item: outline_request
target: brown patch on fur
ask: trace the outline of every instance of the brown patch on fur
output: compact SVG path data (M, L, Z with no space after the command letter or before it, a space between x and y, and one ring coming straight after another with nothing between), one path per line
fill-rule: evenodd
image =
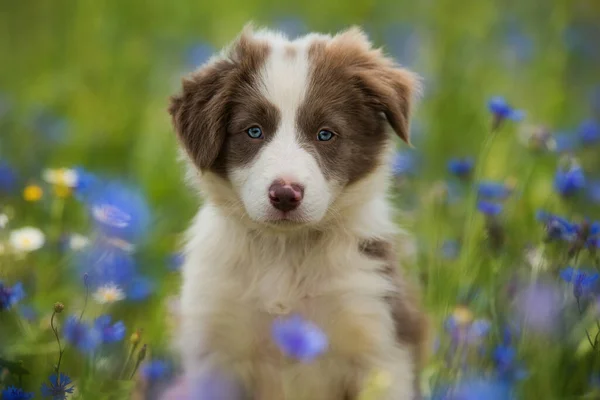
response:
M284 53L285 57L290 59L295 58L297 53L296 48L291 45L286 45Z
M411 73L398 67L378 49L371 49L370 44L362 32L352 29L335 37L330 41L324 40L316 41L309 49L309 59L312 67L306 99L299 109L297 123L301 131L303 145L315 155L327 177L346 183L351 183L367 175L379 164L382 151L388 140L384 115L397 134L409 143L409 119L411 99L417 81ZM322 129L329 129L338 136L327 142L317 142L317 133Z
M264 140L250 139L244 131L254 125L261 126L266 140L274 133L279 121L279 111L255 90L258 72L268 56L270 50L267 43L253 38L251 28L247 27L228 49L225 56L207 64L183 80L183 93L172 97L169 109L175 129L181 143L200 170L210 169L223 175L229 167L248 164L261 149Z
M394 284L395 290L385 298L390 307L391 314L395 325L397 341L412 348L416 365L415 370L415 399L420 399L420 371L425 361L427 338L427 323L424 313L420 308L418 296L414 286L408 284L398 269L397 257L392 243L382 240L375 239L371 240L365 240L359 243L359 249L367 257L384 261L381 272Z

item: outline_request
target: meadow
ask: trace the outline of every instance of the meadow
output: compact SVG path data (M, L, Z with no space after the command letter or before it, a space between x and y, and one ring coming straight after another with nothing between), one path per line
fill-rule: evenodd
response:
M204 62L216 50L231 40L248 20L296 35L309 31L333 32L353 24L363 26L375 44L424 77L424 93L416 108L412 130L414 149L400 144L392 166L395 178L392 196L398 207L398 223L416 236L415 244L406 244L402 266L422 287L423 301L432 321L431 353L421 383L428 400L600 399L600 45L600 3L592 0L517 1L445 0L408 1L338 0L285 3L266 0L179 1L36 1L0 2L0 250L0 399L151 399L180 372L169 348L170 333L176 324L181 235L201 201L183 182L183 170L177 161L176 140L166 110L169 96L179 89L181 76ZM365 400L376 400L388 377L379 370L363 395Z

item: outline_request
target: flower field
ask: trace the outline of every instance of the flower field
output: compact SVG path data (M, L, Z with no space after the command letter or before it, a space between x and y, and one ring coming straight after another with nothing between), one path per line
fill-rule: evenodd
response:
M170 347L172 330L176 325L182 233L202 200L186 185L167 111L168 97L179 89L180 79L234 37L247 21L280 29L292 35L314 30L332 32L353 24L362 25L375 43L422 76L425 92L416 107L412 130L413 149L399 144L393 163L393 198L398 208L398 222L416 238L404 246L402 268L421 285L422 298L431 320L430 352L421 383L427 400L600 399L600 45L600 3L591 0L503 2L499 0L454 2L449 0L416 2L359 0L276 4L264 0L208 2L127 1L83 2L10 2L0 5L1 47L0 105L0 399L154 399L177 379L180 369ZM293 317L273 325L272 339L287 357L308 363L327 350L327 337L312 322ZM389 379L385 371L374 371L361 400L376 400ZM208 393L221 383L212 381L184 392L184 399L222 398Z

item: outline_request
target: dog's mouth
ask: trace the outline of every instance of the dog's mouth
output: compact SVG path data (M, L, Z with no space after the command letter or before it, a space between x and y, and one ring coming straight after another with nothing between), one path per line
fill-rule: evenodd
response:
M311 222L308 218L305 217L301 214L296 211L289 212L276 212L270 213L264 221L266 224L279 227L288 227L290 228L307 224Z

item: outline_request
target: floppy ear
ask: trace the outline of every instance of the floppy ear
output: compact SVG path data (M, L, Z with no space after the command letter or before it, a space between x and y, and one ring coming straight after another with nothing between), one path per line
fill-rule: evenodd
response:
M418 75L398 66L393 60L385 56L380 49L373 49L367 36L358 27L353 27L334 38L335 45L343 48L349 59L355 77L360 87L366 95L368 103L376 110L383 113L394 130L401 139L410 145L410 116L413 99L420 90L420 80Z
M410 121L413 98L419 84L417 76L409 71L392 65L383 65L370 69L364 70L361 75L361 79L369 95L370 100L376 109L383 112L391 126L399 137L408 144L410 145Z
M211 167L215 161L220 151L226 136L226 127L228 95L225 86L234 67L234 63L227 59L218 59L208 63L183 80L182 84L183 88L182 93L171 97L168 110L172 118L172 123L180 141L191 159L199 169L203 170Z

